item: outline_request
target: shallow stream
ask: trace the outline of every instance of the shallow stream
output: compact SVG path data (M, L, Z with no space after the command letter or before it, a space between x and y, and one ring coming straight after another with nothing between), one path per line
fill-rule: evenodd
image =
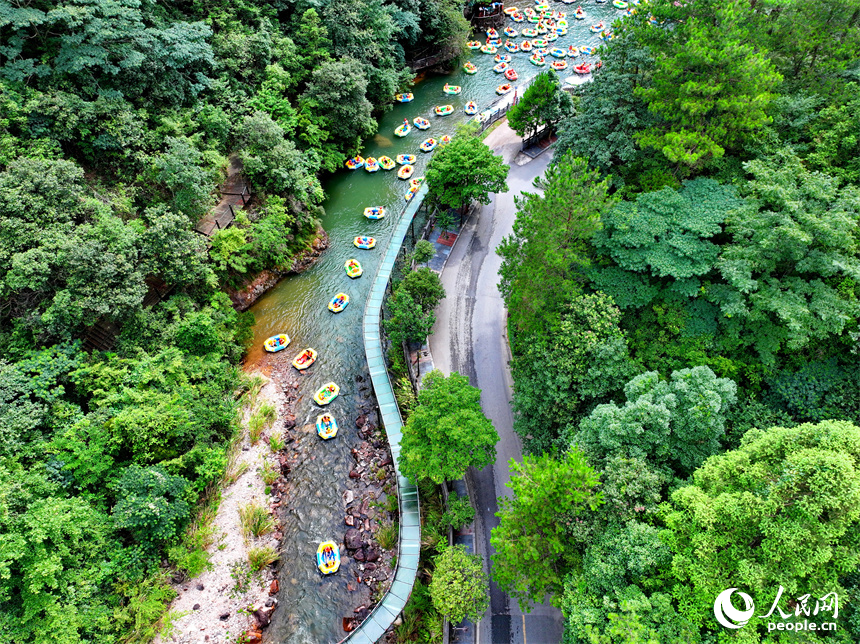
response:
M348 474L354 463L350 450L360 442L355 430L355 420L369 396L366 367L361 325L365 299L391 233L406 204L407 182L397 179L396 170L371 173L361 170L338 172L324 183L327 196L323 226L330 237L329 246L317 263L303 274L284 279L251 308L257 321L246 365L266 367L289 363L304 347L313 347L320 353L317 362L307 371L296 408L296 427L312 424L321 410L310 398L322 384L334 380L341 388L339 397L327 407L340 422L341 431L335 439L323 442L314 433L299 434L298 441L308 441L309 458L295 467L289 477L292 496L286 504L279 602L265 640L275 644L322 644L343 639L342 617L351 616L357 602L356 594L347 590L347 583L355 583L352 567L356 564L345 556L339 573L324 578L316 571L315 554L319 542L330 539L341 543L345 529L342 495ZM466 75L461 66L448 76L430 76L413 86L414 102L398 104L379 121L379 134L365 145L362 156L417 154L415 177L422 176L430 156L419 152L419 143L430 136L453 135L457 124L467 119L462 107L472 99L482 110L498 98L494 89L505 81L502 74L493 73L493 56L470 51L460 63L471 60L480 70L474 75ZM572 19L576 6L553 2L551 8L568 13L568 34L548 45L560 47L601 44L596 34L589 32L589 26L602 20L608 24L623 14L609 3L600 4L582 3L587 15L583 22ZM517 53L511 57L519 78L514 87L521 85L546 67L539 68L528 62L529 54ZM414 128L404 139L392 134L404 118L412 119L422 115L433 124L425 133ZM262 344L267 337L284 331L293 339L288 349L277 354L264 354ZM350 294L350 304L342 313L333 314L327 310L327 302L340 291ZM364 275L354 281L345 274L344 261L355 257L363 267ZM354 237L365 233L378 239L375 250L358 250L353 244ZM362 213L365 206L385 206L388 215L380 221L366 220ZM455 113L441 118L433 113L434 105L453 104ZM441 91L445 83L462 86L462 94L450 97ZM531 25L527 22L516 24L509 19L504 22L518 31ZM571 60L567 70L559 73L562 79L573 75ZM597 58L579 56L575 64ZM521 43L522 35L511 40Z

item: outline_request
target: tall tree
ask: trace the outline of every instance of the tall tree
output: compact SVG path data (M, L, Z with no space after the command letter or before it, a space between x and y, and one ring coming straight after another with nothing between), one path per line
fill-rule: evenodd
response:
M751 345L765 363L772 363L777 353L784 349L795 350L840 334L860 313L855 283L860 279L860 231L860 191L851 185L841 188L835 178L805 169L799 159L787 150L770 158L753 160L744 166L754 176L748 185L750 199L747 205L735 211L727 221L726 229L732 240L723 247L718 263L719 271L725 283L714 283L705 289L705 296L721 309L721 343L728 349Z
M401 470L413 481L427 477L437 483L462 477L469 467L482 468L493 461L495 454L495 446L499 438L491 422L483 413L480 402L480 390L469 385L466 377L456 372L446 377L436 370L424 377L416 406L403 429Z
M467 553L463 545L455 545L446 548L434 558L435 566L429 588L433 604L437 611L453 624L459 624L465 617L476 623L482 618L489 604L489 584L483 569L483 561L480 555Z
M562 590L564 576L576 561L577 555L569 546L569 532L580 515L597 508L602 502L602 495L594 489L598 484L598 476L578 450L572 449L560 461L546 455L538 457L525 456L522 463L511 460L510 464L513 475L509 483L514 496L499 498L499 512L500 524L492 530L491 542L496 551L492 558L493 564L492 575L499 586L517 600L522 609L526 610L530 602L542 602L546 593L556 593Z
M499 289L511 314L513 329L518 332L538 328L545 323L558 318L559 314L580 291L584 281L583 270L589 263L587 240L600 228L600 218L611 207L613 200L607 195L608 181L597 181L597 170L589 170L587 161L567 153L548 168L544 177L535 180L534 185L540 192L514 197L518 210L511 235L504 239L496 251L502 258Z
M574 297L562 311L559 320L529 334L518 334L514 345L515 353L511 368L514 385L513 389L514 429L522 439L524 449L531 453L555 452L560 446L559 439L571 428L597 403L606 402L613 393L620 393L621 385L637 372L629 357L626 339L620 328L621 313L609 297L602 293Z
M539 74L528 87L514 107L508 111L508 123L520 137L536 134L540 128L552 129L559 121L573 113L573 100L567 92L561 89L558 74L548 71Z
M624 406L613 404L598 405L581 423L571 442L583 450L594 463L603 463L607 456L619 455L646 460L651 464L663 467L669 465L672 469L667 478L674 472L679 478L688 475L708 457L719 451L728 410L735 401L737 388L734 382L725 378L719 378L707 367L702 366L673 372L668 382L661 380L656 372L644 373L632 379L623 389L627 400Z
M560 157L569 150L577 157L587 158L591 166L599 169L602 175L612 172L615 179L632 182L642 180L642 165L648 155L637 145L636 136L642 131L659 121L659 117L648 110L646 102L636 94L636 88L649 86L654 67L654 60L649 50L641 44L629 30L616 31L616 37L601 47L602 72L594 76L594 81L580 86L581 99L573 116L565 119L559 125L559 136L556 146L556 155Z
M727 149L738 149L751 134L769 122L768 109L774 97L773 91L781 78L766 54L756 47L751 20L749 3L738 0L720 1L714 0L693 4L662 0L648 6L655 19L670 23L664 27L652 26L642 15L637 19L636 35L650 50L656 62L651 85L636 88L635 93L647 101L650 109L664 119L664 123L654 125L641 134L640 144L658 149L672 162L680 167L697 168L711 160L723 156Z
M509 170L501 158L497 156L478 138L463 131L434 154L426 173L426 180L430 191L441 204L457 208L466 208L473 200L483 204L489 204L491 193L508 191L506 180Z
M695 473L690 484L673 492L666 522L670 532L668 542L674 553L672 573L684 586L678 589L679 608L692 622L711 632L719 628L713 621L714 598L726 588L741 587L751 594L762 615L777 595L780 586L786 589L779 607L786 611L789 600L811 593L815 599L831 591L844 596L845 572L856 571L860 556L860 428L847 422L825 421L819 424L748 431L738 450L712 457ZM757 619L759 635L763 637L766 621Z

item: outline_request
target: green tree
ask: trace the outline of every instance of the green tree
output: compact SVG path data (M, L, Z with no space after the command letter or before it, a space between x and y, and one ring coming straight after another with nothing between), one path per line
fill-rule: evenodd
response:
M256 184L274 193L295 195L304 203L319 203L323 197L323 192L319 181L315 175L319 168L318 157L314 154L300 152L292 141L286 138L285 131L265 112L258 112L245 118L241 130L242 145L240 154L246 175Z
M715 240L723 231L722 225L729 213L743 204L733 187L721 185L712 179L697 179L685 183L679 191L668 188L638 195L634 201L621 202L602 218L603 228L596 232L591 241L597 250L611 259L614 266L601 267L591 272L594 287L609 294L620 308L642 307L659 297L695 297L715 267L721 249Z
M850 0L835 0L817 9L807 3L794 0L788 1L766 0L756 4L753 16L756 27L755 32L760 42L789 84L795 86L814 87L821 82L823 76L831 76L843 70L860 57L860 14L855 3Z
M212 194L216 186L217 173L211 168L204 167L203 154L199 151L186 138L167 137L165 151L152 161L156 174L156 180L164 185L171 196L171 204L174 210L185 215L195 222L207 212L214 202Z
M121 530L128 530L135 542L151 548L174 539L182 529L189 516L190 508L185 498L188 481L181 477L169 475L163 468L157 466L144 468L133 464L124 470L115 486L118 501L112 511L114 525Z
M508 191L506 180L509 169L500 157L496 156L481 140L473 136L459 135L435 153L426 172L426 180L430 191L441 204L457 208L466 208L473 200L483 204L489 204L491 193Z
M411 413L403 429L401 471L413 481L423 478L428 478L439 484L462 477L470 466L479 469L494 461L496 444L499 438L489 419L483 414L480 401L480 390L469 385L466 377L456 372L445 378L437 369L424 377L418 399L418 405Z
M639 86L633 91L648 103L649 109L663 118L663 123L654 125L640 134L640 145L655 148L680 167L695 168L724 155L727 149L736 150L757 130L769 122L768 109L774 97L773 91L781 79L767 55L756 47L749 4L738 0L723 2L709 1L695 5L660 2L649 8L657 21L669 21L671 28L655 28L640 16L636 30L637 38L647 46L656 62L650 87Z
M751 345L763 362L772 364L777 354L785 350L794 351L839 335L860 313L855 284L860 277L860 238L856 224L860 207L860 192L853 186L839 187L839 182L830 176L806 170L799 159L787 150L772 157L748 162L744 167L754 176L748 185L749 203L732 213L725 226L732 240L723 247L717 265L724 282L706 286L705 297L719 307L721 314L721 345L728 350Z
M621 455L646 460L653 465L664 466L669 465L676 474L682 477L692 472L709 456L719 451L728 409L736 400L737 387L732 380L717 377L708 367L701 366L673 372L668 382L661 380L656 372L644 373L631 380L624 389L627 401L623 407L613 404L598 405L580 424L571 442L584 450L593 462L600 463L608 456Z
M615 31L616 37L601 47L602 72L594 76L594 81L581 86L581 97L574 115L564 119L559 125L559 136L555 146L559 159L569 151L576 157L588 159L590 165L600 170L601 176L612 172L614 177L630 182L638 182L647 154L636 144L636 135L659 121L659 117L649 111L646 103L635 92L636 88L648 85L654 66L653 58L649 50L636 40L634 34L627 30Z
M483 617L489 605L489 583L483 568L483 561L480 555L466 553L464 545L446 547L434 558L435 568L429 587L433 604L437 611L453 624L459 624L465 617L476 623Z
M612 206L612 199L607 196L608 181L597 181L597 171L588 169L587 161L568 153L548 168L545 177L536 179L534 185L542 193L525 193L514 198L518 209L511 236L505 238L496 251L502 258L499 287L511 316L511 326L515 333L534 330L559 318L560 313L580 291L584 281L583 270L589 263L588 239L600 228L600 217Z
M514 384L513 390L514 428L521 438L525 449L531 453L552 452L558 447L558 440L569 426L573 426L593 405L606 400L614 393L619 392L621 384L634 375L636 371L629 358L626 340L619 326L621 314L606 294L575 296L563 311L560 320L539 331L517 338L511 367Z
M356 59L344 58L338 61L327 62L315 68L307 89L301 100L313 111L323 115L324 127L342 150L349 151L359 147L362 139L370 138L377 130L377 125L371 114L373 106L366 96L368 89L368 80L364 74L363 67Z
M602 495L594 489L598 484L598 476L578 450L572 449L560 461L546 455L538 457L526 456L521 464L511 460L510 464L513 475L509 483L514 496L499 498L499 512L500 524L492 530L491 542L494 548L492 576L502 589L516 599L524 611L531 602L541 602L546 593L558 593L562 590L564 576L577 562L577 555L569 546L569 532L581 515L597 508L602 502Z
M695 473L690 484L673 492L666 520L670 533L669 545L674 553L671 572L683 585L676 594L685 597L679 608L693 623L711 632L718 629L712 616L714 598L722 589L742 587L754 597L757 605L770 605L780 586L785 587L784 601L809 593L817 598L831 591L844 592L840 584L846 571L855 570L860 560L858 551L860 504L860 428L847 422L825 421L816 425L748 431L737 450L712 457ZM763 638L766 623L760 620L757 629Z
M435 313L431 310L424 310L420 303L416 302L411 293L407 289L399 288L386 303L391 314L383 322L383 326L394 344L398 345L403 342L423 342L427 337L435 323Z
M551 130L559 121L573 113L573 102L571 96L561 88L557 73L548 71L539 74L528 87L518 102L508 113L508 122L512 129L521 137L537 133L542 127Z
M427 267L422 267L408 273L396 289L404 289L411 295L413 300L425 311L432 311L445 296L445 291L438 274Z

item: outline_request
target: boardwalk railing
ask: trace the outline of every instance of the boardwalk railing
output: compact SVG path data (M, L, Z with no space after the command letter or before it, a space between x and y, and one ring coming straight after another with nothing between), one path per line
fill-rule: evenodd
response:
M380 332L381 310L390 277L402 245L415 215L428 191L426 182L410 202L393 233L375 278L365 307L363 329L365 350L373 388L379 407L379 414L388 438L397 482L400 517L399 547L396 571L390 589L366 619L342 641L352 644L373 644L379 640L402 612L410 596L418 571L420 551L420 520L418 490L399 470L400 444L403 423L386 367Z

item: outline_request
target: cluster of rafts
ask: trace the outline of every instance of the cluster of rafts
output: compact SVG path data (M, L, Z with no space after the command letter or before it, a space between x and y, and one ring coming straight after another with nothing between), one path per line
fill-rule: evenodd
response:
M319 545L317 552L317 565L322 574L331 574L338 570L340 563L339 545L332 541L325 541ZM325 412L317 416L316 427L318 435L324 440L333 439L338 433L338 424L333 414ZM313 395L313 401L323 408L339 396L340 387L334 382L328 382L320 387ZM292 366L301 371L307 369L317 361L319 355L315 349L309 347L300 352L292 361ZM286 349L292 341L286 333L280 333L265 340L264 347L267 352L275 353ZM348 306L350 299L347 293L342 292L335 295L328 303L328 309L333 313L340 313ZM363 270L357 259L347 259L344 265L344 270L349 277L355 279L361 277ZM372 250L376 245L376 239L367 235L354 237L354 246L363 250ZM381 207L370 207L365 209L365 215L370 219L381 219L385 214L385 209Z
M530 26L519 31L509 24L503 31L506 39L503 46L501 35L494 29L487 30L487 42L471 41L466 44L468 48L495 55L493 71L504 75L509 82L498 86L496 92L501 95L510 92L513 88L511 83L518 79L518 75L512 64L511 54L528 53L530 63L539 67L547 65L560 73L568 68L567 58L575 58L581 55L592 55L594 49L590 46L551 47L551 43L568 34L567 13L554 11L542 0L536 0L536 6L523 9L508 7L504 11L514 23L530 22ZM588 61L572 65L574 73L588 74L601 66L599 60L594 66ZM592 33L597 33L602 40L607 41L614 37L601 22L591 27ZM574 14L575 19L583 21L586 17L585 10L579 5ZM472 75L478 71L474 64L467 62L463 69ZM519 36L526 38L520 42L510 40ZM503 47L506 53L502 54L496 52ZM631 0L636 5L642 0ZM614 0L625 5L624 0Z

